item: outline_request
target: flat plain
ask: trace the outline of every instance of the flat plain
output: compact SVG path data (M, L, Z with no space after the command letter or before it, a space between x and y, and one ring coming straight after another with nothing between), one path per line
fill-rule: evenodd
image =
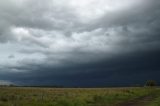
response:
M160 88L156 87L130 87L100 88L47 88L27 87L0 87L0 106L160 106Z

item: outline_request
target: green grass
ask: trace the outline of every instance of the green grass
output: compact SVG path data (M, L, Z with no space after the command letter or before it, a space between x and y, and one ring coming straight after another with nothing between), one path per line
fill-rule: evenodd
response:
M153 102L152 100L151 104L147 105L150 106L160 106L160 97L156 98Z
M159 91L155 92L154 96L156 97L152 102L147 105L148 106L160 106L160 91L158 90Z
M154 88L87 88L89 89L85 88L25 88L7 87L1 87L0 90L0 106L107 106L113 106L119 103L123 102L137 98L150 94L154 92L160 91ZM153 103L157 103L156 101L160 101L160 98L156 98L158 99ZM160 106L158 105L149 105L152 106Z

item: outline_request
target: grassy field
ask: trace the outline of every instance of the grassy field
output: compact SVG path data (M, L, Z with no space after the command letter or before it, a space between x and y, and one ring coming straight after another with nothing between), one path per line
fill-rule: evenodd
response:
M158 88L110 88L37 88L9 87L1 87L0 90L0 106L118 106L118 105L138 98L142 98L149 95L155 96L151 102L147 103L147 105L145 106L160 106L160 98L159 93L160 95L160 89Z

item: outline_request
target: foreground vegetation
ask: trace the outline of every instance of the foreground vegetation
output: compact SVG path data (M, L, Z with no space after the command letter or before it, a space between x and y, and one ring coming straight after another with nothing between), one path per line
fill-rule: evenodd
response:
M147 106L160 106L160 92L159 91L155 93L157 94L153 95L157 97L153 99Z
M156 88L130 88L82 88L37 88L9 87L1 87L0 90L0 106L117 106L122 103L130 100L146 96L147 95L160 94L160 89ZM148 106L160 106L160 97L158 97L152 101Z

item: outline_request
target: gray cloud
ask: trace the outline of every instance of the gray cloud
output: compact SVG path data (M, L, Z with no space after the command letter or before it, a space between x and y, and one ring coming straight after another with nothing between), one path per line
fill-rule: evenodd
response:
M0 61L0 73L4 76L2 80L11 80L6 77L12 78L16 81L15 75L19 74L23 75L26 80L37 78L37 84L41 78L45 78L48 76L50 81L52 82L52 78L57 81L64 82L56 77L62 76L67 78L70 77L74 79L78 75L83 76L96 75L93 73L98 73L98 70L102 70L104 74L108 72L107 66L100 67L99 63L104 64L109 64L109 61L116 61L115 57L123 61L122 57L127 60L123 63L125 64L129 61L125 57L129 56L133 59L131 55L136 54L136 60L139 57L137 53L147 54L151 52L151 55L160 50L160 39L159 34L160 12L159 10L160 2L156 0L124 0L122 4L117 0L110 1L108 0L100 0L99 2L92 0L78 2L74 0L70 0L67 2L63 0L61 2L54 0L39 0L37 3L37 0L7 0L3 1L0 1L0 47L2 59ZM124 68L111 69L113 74L115 69L120 71ZM118 65L114 63L109 67L114 67ZM155 60L154 63L159 64ZM134 61L129 63L134 64ZM94 80L92 78L87 80ZM24 78L18 78L22 80ZM102 78L98 77L100 79L104 79Z
M10 55L7 57L11 59L14 58L16 57L13 55Z

